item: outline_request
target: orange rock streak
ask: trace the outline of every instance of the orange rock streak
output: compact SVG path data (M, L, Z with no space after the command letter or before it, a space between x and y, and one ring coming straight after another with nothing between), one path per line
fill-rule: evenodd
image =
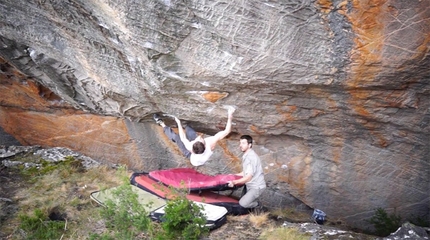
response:
M202 95L205 99L213 103L217 102L219 100L224 98L228 96L228 93L224 92L207 92Z
M352 0L354 10L347 16L351 24L356 36L354 40L355 46L351 53L351 65L350 78L347 83L349 89L350 97L349 104L356 114L366 119L374 119L366 104L369 97L369 91L360 90L359 88L368 86L373 81L382 70L383 61L382 54L382 49L384 45L384 31L385 27L384 16L389 10L386 4L387 0ZM379 146L385 147L389 144L387 139L376 129L372 128L365 124L363 124L369 131Z
M127 131L124 121L113 117L106 117L89 114L65 113L58 111L52 113L40 112L35 112L4 107L0 107L0 124L4 130L14 136L24 145L40 145L44 147L55 147L59 146L66 147L98 159L107 159L111 160L115 159L115 163L125 164L135 157L135 153L131 150L133 145Z
M218 141L218 145L223 149L224 154L228 159L227 163L228 162L231 162L233 165L233 167L237 173L242 171L241 160L240 158L231 152L230 151L227 146L226 140L225 139L221 139L223 140Z
M5 131L13 136L23 145L39 145L45 147L66 147L99 160L107 160L113 163L132 165L130 160L138 158L137 150L129 135L124 120L113 117L107 117L83 112L74 108L51 91L18 71L4 60L0 58L2 69L0 76L0 125Z

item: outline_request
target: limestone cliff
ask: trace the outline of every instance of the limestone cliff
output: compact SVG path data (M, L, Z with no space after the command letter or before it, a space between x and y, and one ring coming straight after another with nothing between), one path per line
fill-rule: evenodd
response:
M298 199L310 207L322 209L332 218L356 227L365 227L374 209L380 207L401 215L406 219L415 216L428 218L430 213L429 179L430 63L430 1L383 0L197 1L158 0L136 1L103 0L95 1L72 0L30 1L0 0L0 92L0 126L24 145L58 146L71 148L94 158L116 163L124 163L136 170L150 170L169 167L186 166L187 162L151 119L154 112L174 114L201 132L212 134L224 128L226 120L226 105L236 105L233 133L218 146L212 160L200 170L211 174L240 171L240 155L237 142L239 134L251 134L256 140L255 149L264 162L269 189L263 201L271 207L287 207Z

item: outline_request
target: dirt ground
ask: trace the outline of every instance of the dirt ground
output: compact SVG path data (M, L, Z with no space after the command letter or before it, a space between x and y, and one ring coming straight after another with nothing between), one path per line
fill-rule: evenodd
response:
M15 202L10 198L15 195L18 189L28 186L22 179L21 175L17 174L17 170L10 169L0 165L0 226L4 227L4 223L5 223L7 219L14 215L18 212L18 205L14 203ZM5 237L2 233L2 231L0 228L0 239L3 239Z
M262 225L258 227L254 226L249 219L249 215L244 215L242 216L228 216L226 224L215 230L211 231L209 239L240 240L254 239L258 239L264 229L268 228L269 226L282 225L282 221L276 221L270 218Z

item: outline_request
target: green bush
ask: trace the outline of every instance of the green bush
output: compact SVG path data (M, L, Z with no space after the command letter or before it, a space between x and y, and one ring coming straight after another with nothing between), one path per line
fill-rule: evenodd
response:
M205 225L206 223L206 218L202 211L202 207L187 199L183 196L179 196L168 202L165 208L165 214L163 218L162 227L163 231L157 234L157 239L197 239L201 236L204 236L208 234L209 230Z
M396 231L401 225L401 217L397 215L393 214L389 215L387 213L384 209L380 208L379 208L375 210L375 214L372 217L369 222L374 226L375 230L375 234L379 236L387 236L392 233Z
M410 219L409 221L413 224L417 226L424 227L430 227L430 219L425 217L426 216L420 217L422 216L417 216L413 215L408 218Z
M161 224L153 224L148 213L145 209L145 205L139 203L137 194L132 189L126 178L124 178L124 184L117 188L113 193L115 196L116 201L108 200L105 203L105 207L101 209L101 218L104 220L106 228L110 231L102 234L92 234L89 238L94 240L127 239L158 239L162 240L169 239L196 239L207 234L210 230L205 226L206 220L201 207L193 202L186 199L186 193L177 191L176 189L170 189L173 195L178 197L168 201L164 209L165 213ZM118 171L121 177L123 169L119 168Z
M51 221L47 216L47 214L45 214L39 209L34 209L34 216L20 215L19 217L21 221L20 227L25 235L25 239L59 239L64 232L65 222L61 221Z
M105 204L106 207L101 209L101 217L104 219L106 228L111 232L100 235L95 234L91 235L91 239L135 239L140 234L144 232L150 236L152 233L152 223L144 206L138 200L138 195L132 191L130 184L124 184L114 191L115 198L119 201L107 200Z

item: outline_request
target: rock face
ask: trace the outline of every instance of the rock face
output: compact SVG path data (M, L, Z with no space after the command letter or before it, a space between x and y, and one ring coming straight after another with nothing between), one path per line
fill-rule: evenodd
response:
M395 232L390 234L389 236L383 238L383 240L387 240L408 239L412 239L416 240L427 239L430 237L427 232L426 229L416 226L415 225L408 222L406 222Z
M1 64L0 127L24 145L58 146L71 148L94 158L115 163L123 163L138 171L189 165L174 146L150 120L152 114L158 112L174 114L202 133L212 134L222 129L226 121L226 105L236 105L233 133L218 146L212 160L200 170L212 174L240 171L240 153L237 147L238 135L250 133L256 140L255 149L263 160L269 187L264 200L271 207L287 207L299 200L310 207L322 209L328 216L358 228L366 227L374 209L380 207L395 212L406 219L416 215L428 219L430 212L429 180L430 172L429 142L430 100L430 1L381 0L315 1L176 1L172 0L124 1L115 0L93 1L25 1L1 0L0 5L0 50Z

